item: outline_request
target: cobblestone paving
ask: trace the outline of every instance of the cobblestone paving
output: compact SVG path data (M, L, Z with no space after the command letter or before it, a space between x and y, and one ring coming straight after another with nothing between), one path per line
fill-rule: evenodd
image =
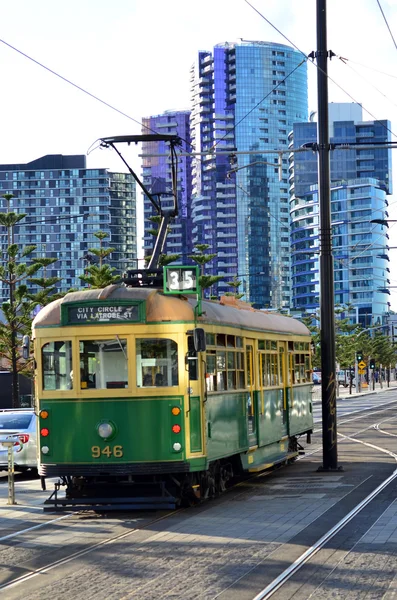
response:
M385 543L397 543L397 501L394 501L386 510L362 539L362 543L384 544Z
M374 545L359 544L354 551L350 552L334 571L331 570L324 584L313 590L311 596L317 600L343 599L366 600L391 600L397 597L390 588L390 584L396 576L397 564L396 554L397 545L382 549L381 553L374 552ZM308 598L307 589L304 597Z
M290 540L331 507L352 488L352 484L345 485L342 476L317 476L284 478L261 488L253 486L248 496L244 493L236 499L225 501L181 520L173 518L170 524L165 520L150 529L145 540L134 539L133 535L101 548L68 565L62 576L62 585L49 579L47 575L39 575L35 580L34 590L29 586L29 600L68 600L72 597L87 600L140 600L185 599L212 600L223 591L251 572L284 543ZM15 588L15 596L12 589L7 590L7 600L19 599L20 589Z

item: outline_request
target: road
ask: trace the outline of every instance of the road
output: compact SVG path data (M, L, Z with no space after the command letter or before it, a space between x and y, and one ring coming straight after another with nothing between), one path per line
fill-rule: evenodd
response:
M305 456L293 465L243 483L220 498L193 509L164 513L131 513L112 515L99 515L89 512L71 515L42 514L41 503L48 493L42 492L38 480L17 482L17 508L5 505L6 485L0 485L0 592L6 600L19 600L27 595L30 600L155 600L185 599L216 600L251 600L338 522L345 515L395 471L397 452L397 389L373 395L338 401L338 451L344 471L333 473L319 473L317 469L321 464L321 404L314 403L316 432ZM390 485L358 523L352 522L346 533L334 538L316 557L276 593L275 598L363 598L363 576L373 599L382 598L393 583L392 569L397 559L397 551L387 546L387 556L383 556L375 540L397 532L394 504L397 487ZM361 552L360 540L366 540L365 552ZM369 561L376 561L377 569L375 574Z

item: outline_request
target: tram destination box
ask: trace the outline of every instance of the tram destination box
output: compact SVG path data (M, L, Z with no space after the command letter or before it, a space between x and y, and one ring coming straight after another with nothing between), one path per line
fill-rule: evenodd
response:
M92 303L87 304L83 303L70 303L62 307L62 324L66 325L95 324L101 323L136 322L142 321L139 308L139 304L127 305L120 303L115 304L105 303L96 304Z

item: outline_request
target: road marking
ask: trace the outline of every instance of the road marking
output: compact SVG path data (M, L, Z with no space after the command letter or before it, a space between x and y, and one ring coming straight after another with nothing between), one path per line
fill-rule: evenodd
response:
M43 527L48 525L62 520L72 516L72 514L67 514L47 522L39 524L17 532L10 534L7 535L0 538L0 542L16 537L23 534Z

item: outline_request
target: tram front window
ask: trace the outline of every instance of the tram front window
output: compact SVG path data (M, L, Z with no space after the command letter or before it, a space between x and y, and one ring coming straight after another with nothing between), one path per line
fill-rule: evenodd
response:
M62 390L71 389L73 385L72 358L72 345L70 341L53 341L43 345L42 350L42 378L44 390Z
M151 338L153 339L136 339L136 346L137 376L137 387L152 387L156 386L163 387L178 386L178 352L177 343L169 339Z
M117 337L116 339L98 340L88 340L80 341L79 347L80 353L80 389L86 389L92 388L101 389L128 388L128 382L127 339L121 339Z

